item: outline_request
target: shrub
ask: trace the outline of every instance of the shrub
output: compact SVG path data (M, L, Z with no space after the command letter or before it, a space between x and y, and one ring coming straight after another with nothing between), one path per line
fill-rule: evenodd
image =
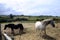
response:
M36 21L41 21L45 19L43 19L36 19Z
M28 19L26 18L17 18L14 20L19 21L28 21Z

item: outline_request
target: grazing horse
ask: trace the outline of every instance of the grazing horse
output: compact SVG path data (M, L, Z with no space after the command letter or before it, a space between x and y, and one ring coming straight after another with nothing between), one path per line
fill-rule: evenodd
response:
M7 24L9 25L5 25L4 31L8 26L9 29L10 27L12 32L14 35L14 29L18 29L19 28L20 29L19 33L20 31L23 32L24 28L22 24L16 24L18 25L11 24Z
M55 26L53 19L46 19L42 21L37 21L35 24L36 31L39 30L41 31L40 33L40 35L42 31L43 31L46 36L46 27L49 23L50 25L51 23L52 27L56 27Z

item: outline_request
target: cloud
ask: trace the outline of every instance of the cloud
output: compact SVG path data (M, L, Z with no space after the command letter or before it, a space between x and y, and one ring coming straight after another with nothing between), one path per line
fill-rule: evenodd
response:
M5 4L1 4L0 2L0 15L5 13L6 12L10 10L5 7Z
M20 14L21 15L23 13L19 12L18 12L9 7L6 7L6 5L1 3L0 4L0 15L7 15L12 14L19 15Z
M11 8L11 9L16 11L16 14L14 11L13 15L15 13L16 15L17 11L19 15L20 13L26 15L35 15L35 14L39 15L43 14L41 15L55 15L56 13L60 13L60 0L8 0L4 1L6 0L1 0L0 3L3 3L7 5L5 6Z

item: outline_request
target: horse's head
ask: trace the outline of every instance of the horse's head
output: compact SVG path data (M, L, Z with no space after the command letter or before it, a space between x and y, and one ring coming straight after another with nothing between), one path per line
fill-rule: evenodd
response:
M55 27L54 21L51 19L45 19L47 20L43 20L43 23L46 25L51 24L53 28L54 27Z
M55 27L55 25L54 21L52 21L49 23L53 26L51 27Z
M7 25L5 25L4 30L9 26Z

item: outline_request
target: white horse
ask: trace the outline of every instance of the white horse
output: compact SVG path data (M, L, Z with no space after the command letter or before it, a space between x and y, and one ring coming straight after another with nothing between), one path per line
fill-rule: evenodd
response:
M46 19L42 21L37 21L35 24L36 31L39 31L37 30L41 31L40 34L41 36L41 32L44 32L44 35L46 35L46 26L49 24L51 24L54 28L55 26L53 19Z

